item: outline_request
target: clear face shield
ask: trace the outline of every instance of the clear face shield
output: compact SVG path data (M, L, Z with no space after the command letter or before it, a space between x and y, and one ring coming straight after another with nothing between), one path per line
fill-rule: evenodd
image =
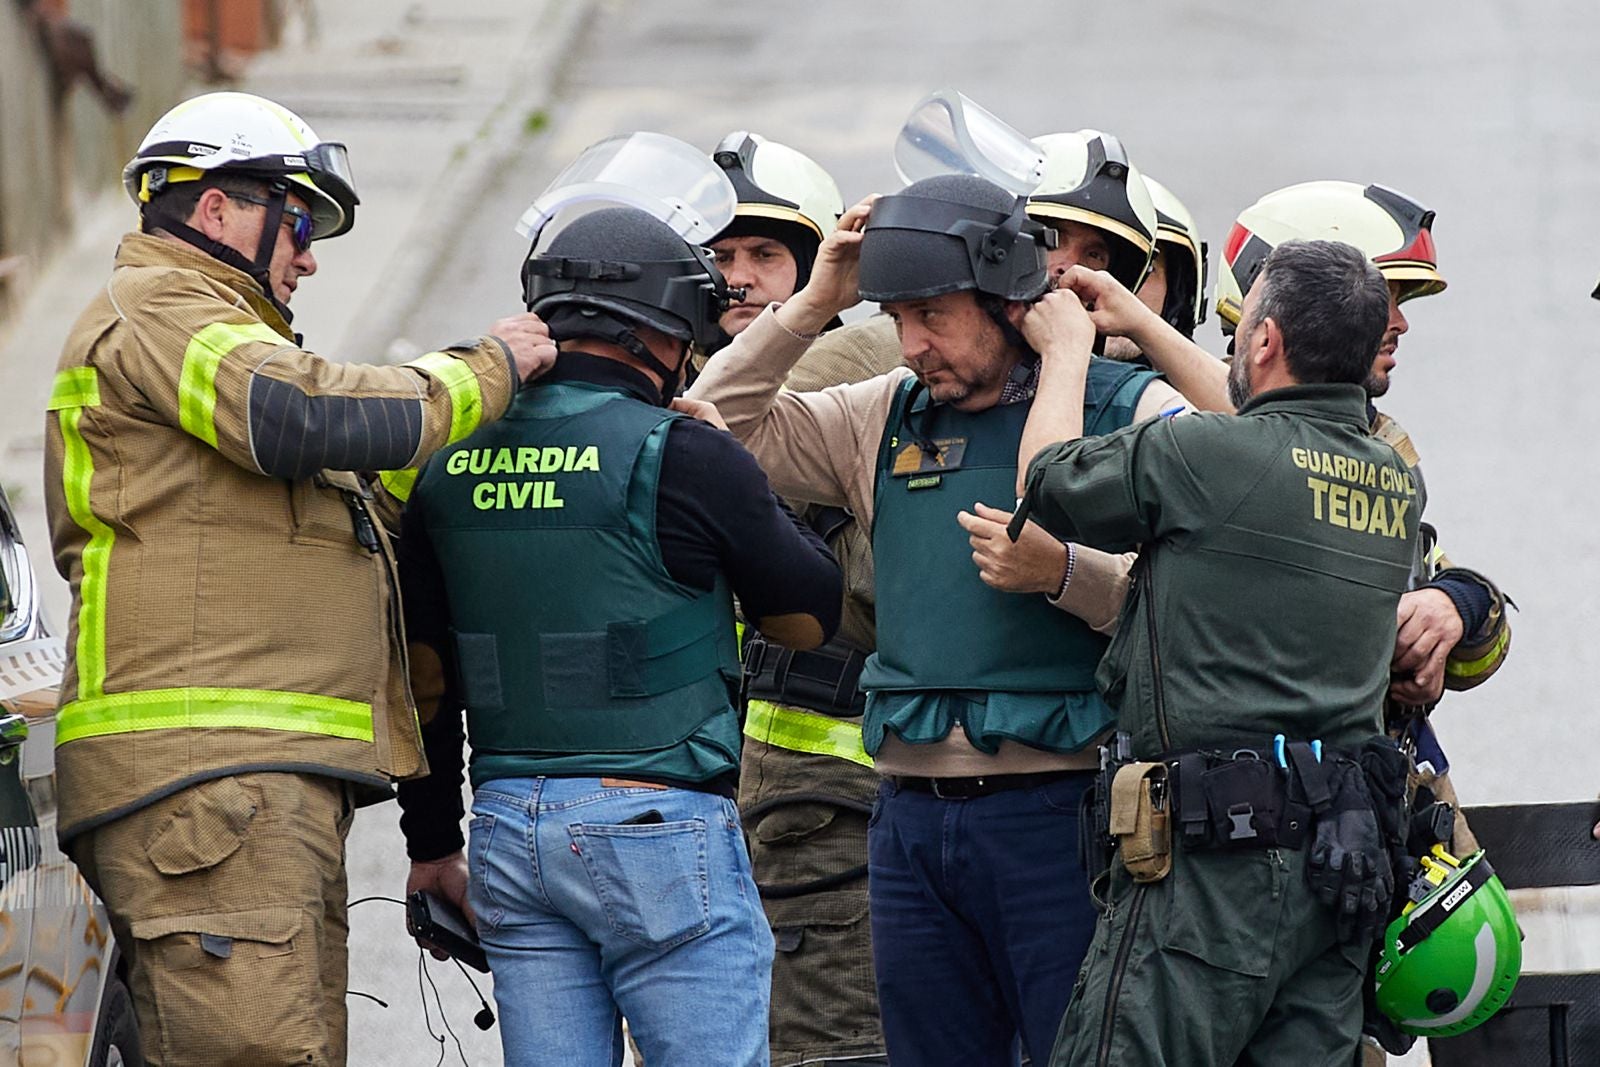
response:
M622 205L643 210L670 226L689 243L704 246L733 220L737 199L733 185L711 157L681 140L656 133L640 132L609 138L589 147L551 182L519 219L515 232L534 242L534 255L573 218L598 208Z
M937 90L915 105L900 133L893 152L898 173L908 184L925 178L954 174L982 177L1021 197L1030 194L1043 179L1045 156L1034 142L956 90Z

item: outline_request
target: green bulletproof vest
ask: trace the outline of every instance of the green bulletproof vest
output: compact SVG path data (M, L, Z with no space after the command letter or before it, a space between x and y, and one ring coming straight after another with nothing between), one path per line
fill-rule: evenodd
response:
M893 401L878 459L873 544L876 573L877 650L866 662L860 684L869 694L868 721L885 715L883 694L953 690L1044 694L1093 692L1096 667L1108 640L1042 596L1000 592L983 583L973 562L968 537L955 518L977 500L1009 512L1015 508L1018 447L1032 401L1000 405L978 412L964 412L945 404L930 403L924 388L909 379ZM1101 435L1129 424L1142 391L1156 375L1142 368L1098 358L1091 361L1085 390L1084 435ZM988 724L1007 736L1027 742L1038 732L1031 723Z
M562 382L522 390L505 417L431 460L412 503L420 503L448 591L475 781L527 772L527 758L534 755L653 752L681 744L716 715L735 715L729 696L740 674L732 599L722 581L709 593L683 586L667 574L655 535L656 503L663 446L672 421L683 416L602 387Z

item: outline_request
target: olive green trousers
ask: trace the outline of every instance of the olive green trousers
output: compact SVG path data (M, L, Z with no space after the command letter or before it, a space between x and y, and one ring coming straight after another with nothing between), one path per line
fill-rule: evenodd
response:
M1164 881L1135 885L1117 859L1113 859L1107 899L1051 1056L1052 1067L1225 1067L1233 1066L1351 1067L1357 1063L1367 948L1337 944L1331 912L1314 898L1305 881L1303 852L1284 850L1190 851L1176 844L1172 871Z

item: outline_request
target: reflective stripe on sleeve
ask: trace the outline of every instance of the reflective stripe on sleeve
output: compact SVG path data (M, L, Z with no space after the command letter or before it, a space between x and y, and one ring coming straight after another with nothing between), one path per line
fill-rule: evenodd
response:
M100 405L97 372L93 367L78 367L57 373L47 408L57 412L63 440L62 474L64 497L72 520L89 535L80 557L81 576L78 590L77 639L73 654L79 697L98 697L103 691L106 669L106 628L108 567L115 533L91 508L91 485L94 473L93 456L79 428L84 409Z
M374 735L371 705L343 699L291 692L214 688L181 688L106 695L72 701L60 710L57 720L57 745L83 738L161 729L248 728L289 731L371 742Z
M481 423L483 412L482 391L476 375L466 362L444 352L430 352L406 364L434 376L445 387L452 404L451 425L447 445L459 441L473 433Z
M382 471L379 476L382 483L389 493L402 503L407 502L419 476L419 471L414 468L408 468L399 470Z
M839 719L805 710L752 699L748 704L744 734L755 740L792 751L836 757L871 768L873 761L863 747L861 726L857 722Z
M97 370L90 365L61 371L55 376L52 391L46 406L46 411L57 411L69 408L96 407L100 405Z
M215 379L221 361L240 345L249 341L258 341L279 345L289 344L284 337L263 323L229 323L216 322L207 325L194 334L186 347L179 385L179 405L180 425L188 433L216 449L218 442L215 423L215 409L217 400Z
M1509 627L1502 625L1490 648L1484 655L1469 661L1456 661L1447 659L1445 669L1447 675L1460 678L1471 678L1494 666L1505 654L1510 638Z

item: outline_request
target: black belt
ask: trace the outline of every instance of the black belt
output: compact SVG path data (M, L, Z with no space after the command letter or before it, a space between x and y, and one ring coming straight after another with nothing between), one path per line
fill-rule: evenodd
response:
M865 710L865 697L859 688L859 679L867 654L837 639L811 651L794 651L772 643L757 634L747 633L744 650L744 690L747 698L794 706L836 717L860 717Z
M990 795L1001 791L1031 788L1063 780L1069 777L1089 775L1094 772L1086 770L1064 770L1060 771L968 777L940 777L896 776L892 779L898 788L931 794L942 799L967 799Z

